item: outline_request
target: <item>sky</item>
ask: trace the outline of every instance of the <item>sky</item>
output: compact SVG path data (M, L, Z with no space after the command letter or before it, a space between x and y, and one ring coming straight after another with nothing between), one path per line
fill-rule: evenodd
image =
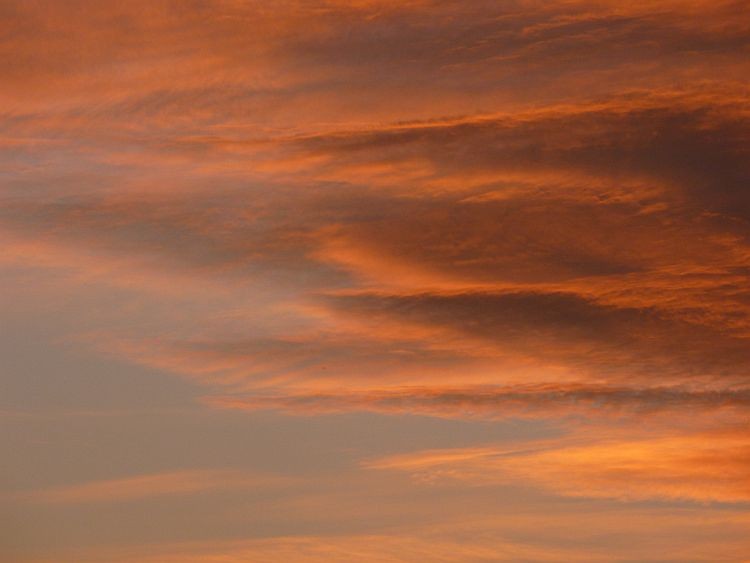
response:
M0 18L0 560L12 563L233 563L750 562L750 6L745 0L244 0L2 0Z

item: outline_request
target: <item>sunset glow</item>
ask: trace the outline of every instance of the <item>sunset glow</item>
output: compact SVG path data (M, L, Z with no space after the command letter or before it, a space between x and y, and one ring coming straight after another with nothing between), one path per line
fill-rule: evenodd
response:
M740 0L276 0L128 0L10 0L0 3L0 219L2 299L2 439L0 560L16 563L229 563L750 562L750 3Z

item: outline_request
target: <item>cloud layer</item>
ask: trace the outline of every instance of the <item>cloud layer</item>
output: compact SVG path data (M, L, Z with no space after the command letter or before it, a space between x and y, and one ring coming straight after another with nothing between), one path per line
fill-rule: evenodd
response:
M50 340L140 369L154 369L191 381L214 416L389 415L409 426L417 416L483 424L544 424L559 433L542 447L491 443L366 458L347 462L351 471L377 480L415 471L430 482L498 490L516 483L564 503L577 496L598 502L649 501L744 505L748 499L747 443L738 430L750 409L750 84L750 6L741 0L602 1L282 0L271 4L253 0L93 2L6 2L0 9L0 148L0 276L8 282L6 311L12 326L33 327ZM51 487L43 483L24 498L32 504L66 505L130 501L251 488L245 472L180 467ZM281 539L207 549L218 562L281 550L301 560L424 560L430 539L373 533L382 546L370 551L362 534L337 540ZM486 561L493 550L506 549L510 560L597 560L601 552L554 550L501 537L480 543L460 560ZM179 553L163 560L190 561L193 554ZM38 341L39 356L50 353L48 343ZM468 540L446 540L444 551Z

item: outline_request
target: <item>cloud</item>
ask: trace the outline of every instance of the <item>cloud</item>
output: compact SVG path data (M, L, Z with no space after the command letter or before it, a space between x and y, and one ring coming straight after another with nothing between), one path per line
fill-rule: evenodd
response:
M272 11L256 2L209 1L185 7L170 1L147 2L139 1L113 7L82 0L65 5L15 3L4 7L5 35L0 47L7 62L0 69L6 80L5 98L11 111L30 116L46 113L95 124L100 135L112 121L125 130L149 130L146 124L183 128L242 123L297 127L344 118L360 122L364 113L383 121L481 110L503 102L516 104L532 97L547 103L550 99L580 96L581 92L607 93L633 87L652 88L693 81L729 83L726 70L739 77L747 68L747 6L740 1L702 2L683 0L661 3L658 10L648 3L529 1L499 4L488 0L474 3L424 1L408 2L277 2ZM55 84L54 91L38 87L43 84ZM463 87L474 92L467 102Z
M491 293L478 292L449 294L428 293L412 295L364 294L335 296L329 299L338 309L370 319L382 316L408 324L412 323L449 329L459 337L479 339L503 350L552 364L564 363L591 380L599 380L637 377L655 383L723 377L732 382L743 382L748 359L745 337L733 337L705 326L667 317L659 309L613 306L570 293L526 292Z
M370 461L356 488L395 496L404 522L443 502L417 487L387 490L398 478L384 471L416 473L431 483L453 482L467 496L474 485L529 486L528 519L514 537L466 524L479 496L447 503L441 533L404 527L367 533L286 537L294 511L356 521L366 505L348 489L286 499L279 537L124 554L122 560L498 560L615 560L611 545L640 543L621 536L625 509L618 503L606 527L570 508L614 499L748 503L747 441L739 432L719 429L747 418L750 359L750 103L750 7L741 0L596 1L592 0L318 0L238 0L71 2L4 2L0 8L0 178L0 233L4 252L0 264L13 330L44 358L49 340L190 378L218 421L231 415L218 410L276 410L287 416L363 412L400 417L387 423L409 425L408 415L492 421L495 428L538 422L558 433L546 442L419 452ZM284 486L276 476L188 468L27 491L24 507L39 511L76 510L161 497ZM654 525L656 510L638 520L680 538L683 548L663 550L667 561L737 559L744 542L686 541L701 534L705 511L675 532L669 515ZM563 535L545 512L554 501L572 514ZM649 560L656 540L647 533L644 550L617 560ZM68 380L53 369L36 379L54 378L64 395ZM98 400L86 388L75 404ZM221 535L241 526L233 517Z
M107 561L122 563L139 561L145 563L222 563L228 561L249 561L260 560L271 563L281 563L292 560L307 563L365 562L402 563L430 560L439 563L455 563L526 560L544 562L563 562L572 557L579 561L595 561L595 555L581 549L564 549L540 547L496 538L488 538L468 547L464 541L434 537L426 533L423 537L400 535L366 535L316 537L297 536L208 544L189 543L160 548L158 555L153 555L153 548L147 553L141 550L130 550L131 554L77 553L78 561L95 561L86 557L107 557ZM40 560L35 563L45 563Z
M657 387L616 387L551 383L549 384L523 385L495 388L490 387L440 388L399 388L359 392L270 395L266 394L217 396L206 398L211 405L223 408L246 410L279 409L291 414L308 415L361 411L391 414L413 414L455 418L503 419L512 418L529 418L534 419L578 417L599 422L606 420L616 421L634 417L671 417L673 423L695 417L697 412L714 417L718 422L720 411L727 411L734 417L743 415L750 406L750 391L746 389L692 390L681 388Z
M254 475L232 470L186 470L134 476L106 480L94 481L81 484L59 487L19 494L20 498L37 503L66 504L112 502L130 502L154 497L174 495L189 495L209 491L239 489L264 489L288 485L290 480L283 477L270 475Z
M371 332L365 335L347 334L340 332L304 334L295 337L234 340L104 340L99 344L103 351L114 352L127 359L188 376L203 384L219 385L228 390L240 392L256 389L277 390L287 392L311 390L339 389L343 380L350 389L370 389L375 381L383 385L402 385L407 381L430 385L441 380L445 382L456 381L455 373L458 368L470 366L477 371L475 381L482 382L494 373L498 365L504 365L511 371L521 369L507 362L447 346L431 345L423 340L424 336L417 331L411 339L405 334L390 335L386 329L380 336Z
M565 181L566 174L584 184L592 179L607 178L613 187L622 181L635 180L694 199L700 204L727 213L743 212L747 205L743 198L742 184L750 173L747 167L745 142L748 129L748 108L741 95L721 90L702 94L667 90L634 92L609 98L496 116L476 116L460 119L418 123L379 129L333 133L303 138L300 142L302 149L336 157L336 165L366 162L395 163L412 160L422 160L430 165L435 176L445 177L494 173L506 173L512 181L515 175L543 178L544 171L555 171L554 181ZM575 196L578 190L567 190L565 196ZM597 203L605 203L606 188ZM543 195L556 186L540 184L547 189Z
M749 445L746 436L740 431L722 431L710 433L631 440L603 441L581 445L543 444L539 447L511 450L485 448L419 452L372 461L366 465L373 469L407 471L427 483L457 481L477 486L503 483L524 482L565 496L641 500L647 499L734 502L744 503L750 501L750 485L748 481Z
M125 183L83 193L19 192L8 198L3 226L19 244L18 257L67 266L107 270L107 263L121 264L109 274L120 284L137 277L147 287L148 272L168 274L173 285L189 285L202 278L275 290L276 305L298 310L318 306L330 322L366 327L368 314L382 322L439 327L439 347L455 348L457 339L480 341L506 355L512 341L516 356L600 377L631 370L670 381L680 369L685 376L739 378L746 362L745 341L750 325L746 296L741 288L749 267L741 185L747 174L744 144L747 108L733 98L652 94L494 116L451 119L277 139L265 147L284 162L288 150L305 158L321 156L288 175L286 186L268 169L250 186L221 175L230 185L214 191L206 186L210 174L148 192L138 173ZM428 162L428 176L405 178L385 188L369 184L367 175L326 184L328 173L344 174L352 164L386 166L405 160ZM432 182L469 177L478 173L484 183L438 189ZM267 339L296 340L288 335L262 335ZM716 197L705 206L702 194Z
M210 279L195 291L228 292L224 310L214 312L209 324L178 329L186 335L150 339L115 334L111 351L167 370L190 374L210 386L230 384L239 392L261 385L279 399L317 393L344 383L369 391L392 385L432 386L436 394L456 388L459 371L466 385L519 383L553 384L562 379L600 385L639 378L639 388L700 385L719 380L731 388L743 385L747 364L748 300L742 288L750 261L741 201L734 199L746 170L742 154L747 109L737 100L708 95L646 94L497 116L455 118L312 135L288 135L263 145L282 162L296 153L303 163L280 180L273 168L255 174L258 184L244 185L235 177L220 175L227 185L211 191L206 183L212 172L149 193L137 173L123 185L60 195L46 189L8 198L3 225L18 243L18 258L102 271L115 282L138 286L185 287ZM402 161L427 162L426 173L370 186L368 175L346 176L364 164L389 167ZM257 318L244 330L223 328L221 317ZM705 212L700 193L716 184L717 199ZM479 183L439 185L478 173ZM242 284L264 295L249 297Z
M619 505L616 510L591 505L579 500L573 512L568 502L566 509L541 515L532 513L527 506L503 511L495 516L471 517L428 525L382 529L377 533L280 536L229 541L188 541L173 543L93 548L57 552L57 560L61 555L77 561L122 563L147 562L171 563L222 562L240 560L259 560L271 562L299 561L309 563L360 561L364 562L415 563L426 560L447 563L486 563L490 561L529 561L550 562L581 561L612 562L630 558L646 560L658 551L660 561L669 562L731 560L741 559L746 551L747 541L744 534L748 521L746 513L729 510L711 512L697 507L676 509ZM35 558L33 563L53 563L53 558ZM539 528L545 529L544 539L539 541ZM693 538L688 546L685 537Z

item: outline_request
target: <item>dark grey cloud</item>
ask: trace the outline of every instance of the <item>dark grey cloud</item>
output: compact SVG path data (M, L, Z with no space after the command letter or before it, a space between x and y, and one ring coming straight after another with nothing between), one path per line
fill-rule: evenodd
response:
M428 82L430 87L448 90L469 85L484 90L502 85L505 90L540 89L566 89L559 82L587 82L583 73L608 73L626 66L632 80L638 82L636 66L653 82L660 68L670 66L672 72L706 64L711 58L736 60L737 54L748 50L747 6L740 1L718 2L699 10L691 10L689 5L670 3L656 7L622 3L515 1L502 3L487 1L471 2L437 1L404 5L400 10L330 12L327 17L339 20L330 32L310 36L303 34L282 43L297 58L346 70L352 78L371 83L375 80L405 86ZM711 75L711 67L704 69L704 79Z
M329 297L328 302L338 310L368 319L391 318L401 322L450 329L457 334L489 342L505 352L542 360L552 365L565 365L593 380L631 378L649 381L651 385L709 380L718 377L737 382L747 381L750 368L750 349L747 338L672 317L657 309L616 306L600 303L573 293L549 293L526 291L509 293L478 293L397 295L365 294Z
M23 195L5 198L0 221L9 232L47 245L78 249L89 255L118 260L130 260L157 271L169 271L208 276L228 276L241 279L271 277L276 283L316 287L341 286L347 279L343 273L312 259L309 255L316 246L314 230L320 225L318 220L307 225L296 220L287 204L276 205L283 196L275 195L272 188L250 186L245 188L194 189L187 183L151 193L139 191L114 195L107 189L104 193L60 194L51 193L31 199Z
M750 213L748 141L750 137L750 121L747 106L718 98L663 97L636 95L604 103L501 118L471 118L440 123L428 123L370 131L345 133L308 138L299 142L301 150L336 157L339 162L400 162L423 159L434 167L436 175L455 175L468 172L529 173L542 171L586 175L616 183L634 179L649 180L665 188L676 198L688 198L688 203L746 219Z

